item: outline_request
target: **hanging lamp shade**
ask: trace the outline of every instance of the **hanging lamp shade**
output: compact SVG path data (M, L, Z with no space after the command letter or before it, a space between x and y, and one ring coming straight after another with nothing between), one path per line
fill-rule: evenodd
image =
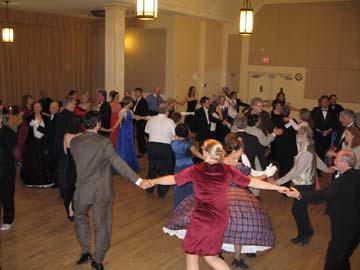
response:
M14 41L14 30L13 28L8 26L9 25L8 14L8 5L9 1L5 1L6 5L6 24L7 26L2 28L2 42L5 43L13 43Z
M244 0L244 6L241 10L240 8L240 18L239 29L240 35L250 36L253 32L253 27L254 11L251 7L251 4L249 0Z
M13 43L14 41L14 29L10 27L6 27L2 29L2 39L3 43Z
M137 18L140 20L153 20L157 19L158 7L158 1L156 0L137 0Z

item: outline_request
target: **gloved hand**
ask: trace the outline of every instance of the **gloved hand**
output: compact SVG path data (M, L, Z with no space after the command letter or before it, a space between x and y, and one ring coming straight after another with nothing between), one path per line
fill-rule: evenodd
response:
M266 168L264 172L267 177L269 178L273 176L276 172L277 171L277 167L271 163L266 167Z

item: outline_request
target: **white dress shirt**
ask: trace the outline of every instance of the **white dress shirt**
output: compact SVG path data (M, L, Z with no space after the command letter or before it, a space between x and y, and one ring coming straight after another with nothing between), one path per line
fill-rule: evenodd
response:
M170 144L173 139L174 141L175 135L175 124L173 120L169 118L164 114L158 114L158 115L151 117L151 118L147 123L145 128L145 132L150 135L149 136L149 142L154 142L159 143Z

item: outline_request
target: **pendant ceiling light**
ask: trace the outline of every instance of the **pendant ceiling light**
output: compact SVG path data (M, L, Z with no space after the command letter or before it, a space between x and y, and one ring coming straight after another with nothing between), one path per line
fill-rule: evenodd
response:
M244 0L244 4L242 9L240 9L240 18L239 29L240 35L248 36L252 34L253 32L253 25L254 11L251 7L251 3L250 0Z
M14 30L13 28L9 26L8 13L8 5L9 1L5 1L6 5L6 24L4 28L3 26L2 33L2 39L3 43L13 43L14 41Z
M137 0L137 18L140 20L153 20L157 19L158 7L158 1L156 0Z

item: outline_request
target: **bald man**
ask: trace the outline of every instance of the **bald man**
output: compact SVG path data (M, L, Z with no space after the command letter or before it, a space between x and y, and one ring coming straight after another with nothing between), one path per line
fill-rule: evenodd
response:
M335 164L340 174L338 178L327 187L318 191L300 192L293 188L286 195L304 202L314 203L327 202L328 206L328 212L331 224L331 238L329 242L324 270L350 270L350 264L349 259L359 243L360 235L360 171L353 169L357 159L355 153L349 150L342 150L336 155Z

